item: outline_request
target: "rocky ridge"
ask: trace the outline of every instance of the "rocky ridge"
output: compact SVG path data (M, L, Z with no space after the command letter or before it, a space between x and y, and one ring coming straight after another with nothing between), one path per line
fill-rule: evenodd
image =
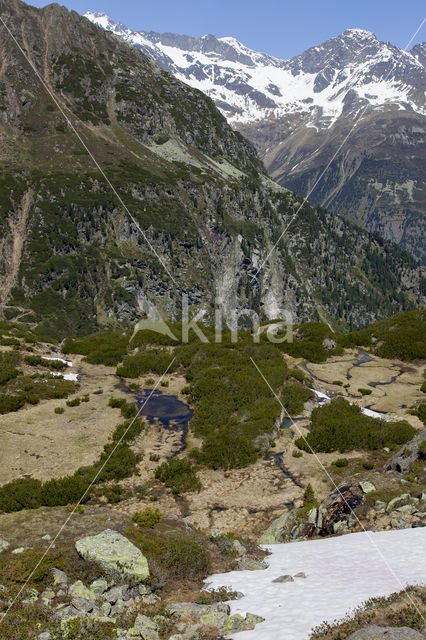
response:
M286 61L251 50L232 37L219 38L209 35L198 38L167 33L137 32L120 23L114 23L106 14L87 12L86 17L141 50L174 76L207 94L234 126L255 143L270 173L279 183L320 204L397 243L424 261L424 245L425 157L424 153L425 125L424 93L426 85L425 44L421 43L407 51L377 39L373 33L362 29L351 29ZM326 175L321 176L331 159ZM349 134L351 143L343 144ZM320 183L312 190L320 176Z

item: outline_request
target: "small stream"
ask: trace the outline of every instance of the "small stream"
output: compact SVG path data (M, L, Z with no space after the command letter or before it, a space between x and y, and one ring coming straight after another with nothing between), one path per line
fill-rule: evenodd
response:
M277 453L273 454L269 454L269 456L273 455L276 466L282 471L285 476L293 482L296 486L300 488L305 488L287 468L284 465L283 459L284 451Z

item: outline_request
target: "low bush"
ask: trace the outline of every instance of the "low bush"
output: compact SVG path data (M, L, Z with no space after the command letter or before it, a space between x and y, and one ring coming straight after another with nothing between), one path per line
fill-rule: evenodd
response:
M148 373L155 373L161 376L166 370L172 361L172 357L169 352L158 349L153 349L125 357L122 365L117 368L117 375L121 377L130 378L136 378ZM168 370L170 373L176 370L177 366L175 361Z
M374 467L374 463L370 461L363 461L362 463L362 467L367 470L372 470Z
M120 408L122 416L127 419L136 416L138 413L138 408L136 403L128 403L125 399L121 398L110 398L108 405L112 408Z
M160 522L161 518L161 512L157 509L152 509L148 507L142 511L135 512L132 518L132 522L136 523L139 527L153 528Z
M358 392L362 394L360 395L367 396L365 395L370 395L372 394L372 390L370 389L362 388L358 388Z
M336 459L332 464L337 467L339 468L343 468L348 466L349 462L347 458L338 458L340 459Z
M63 347L63 354L76 353L86 356L86 361L93 364L103 364L107 366L115 366L122 361L127 352L127 348L129 339L129 334L122 331L113 331L111 332L100 332L80 338L67 338Z
M190 461L186 459L173 458L173 459L160 465L156 470L155 474L155 478L159 480L165 484L165 486L172 489L173 493L177 494L200 490L201 486L200 482Z
M16 412L25 405L26 399L24 394L14 395L0 394L0 414L6 414L12 412Z
M62 414L65 412L65 409L61 407L56 407L54 410L55 414L61 415Z
M24 360L28 365L36 367L40 366L59 371L66 369L68 366L66 363L59 360L49 360L37 355L28 355L30 356L25 356Z
M361 409L356 405L351 405L342 398L337 398L327 405L313 410L311 417L311 428L306 438L306 442L302 437L295 441L299 448L310 452L310 446L314 451L329 452L338 450L342 453L358 448L370 450L374 450L395 444L401 445L407 442L414 436L416 431L411 425L402 421L393 423L367 416L361 413Z
M75 407L80 405L81 401L82 400L78 397L66 402L67 406L70 407Z

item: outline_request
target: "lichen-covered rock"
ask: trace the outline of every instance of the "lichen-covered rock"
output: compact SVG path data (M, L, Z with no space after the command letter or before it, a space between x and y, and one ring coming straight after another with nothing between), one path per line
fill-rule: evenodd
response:
M238 570L247 570L252 571L263 570L268 568L268 564L264 561L260 561L247 557L243 557L238 560Z
M362 629L349 636L348 640L424 640L424 636L415 630L407 627L377 627L375 626Z
M133 627L127 631L127 635L132 638L143 638L143 640L159 640L158 627L157 623L156 623L148 617L142 614L138 614Z
M359 486L363 492L363 493L367 494L372 492L376 490L376 489L375 485L371 482L367 480L359 482Z
M278 518L272 522L272 523L260 538L259 540L259 544L274 544L279 542L288 524L288 520L292 518L293 516L292 512L288 511Z
M142 582L150 576L147 560L140 550L126 538L117 532L111 530L107 530L95 536L90 536L77 541L76 546L77 552L86 560L91 561L99 565L107 575L117 576L126 580L132 583L137 583Z
M103 578L99 578L91 583L90 588L90 589L95 596L98 597L102 596L108 589L108 582Z
M83 613L87 613L91 612L94 608L96 604L96 597L94 593L80 581L77 581L70 586L68 592L71 597L72 605L79 611Z
M241 556L245 555L247 551L245 547L243 546L239 540L234 540L233 543L233 549L235 553L239 556Z
M402 506L409 505L415 505L419 503L418 499L413 497L407 493L396 497L389 501L387 505L386 510L388 513Z
M390 526L394 529L402 529L409 528L412 526L411 525L410 521L408 521L400 517L393 517L390 522Z
M55 586L60 585L66 585L68 581L68 577L65 572L59 569L55 568L52 569L53 579L53 583Z
M10 547L10 543L5 540L0 538L0 553L1 553L5 551Z
M283 583L294 582L294 578L290 575L286 574L278 577L271 581L274 583Z

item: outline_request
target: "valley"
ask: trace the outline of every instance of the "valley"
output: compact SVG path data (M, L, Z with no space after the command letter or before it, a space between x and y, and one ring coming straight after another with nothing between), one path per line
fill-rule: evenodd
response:
M0 640L365 640L418 640L425 634L426 428L426 296L423 260L423 44L407 52L379 41L371 32L353 28L287 62L251 51L233 38L195 37L132 31L100 14L81 15L55 3L39 9L17 0L0 0L0 507ZM315 198L303 200L348 130L365 109L347 155L337 157Z

